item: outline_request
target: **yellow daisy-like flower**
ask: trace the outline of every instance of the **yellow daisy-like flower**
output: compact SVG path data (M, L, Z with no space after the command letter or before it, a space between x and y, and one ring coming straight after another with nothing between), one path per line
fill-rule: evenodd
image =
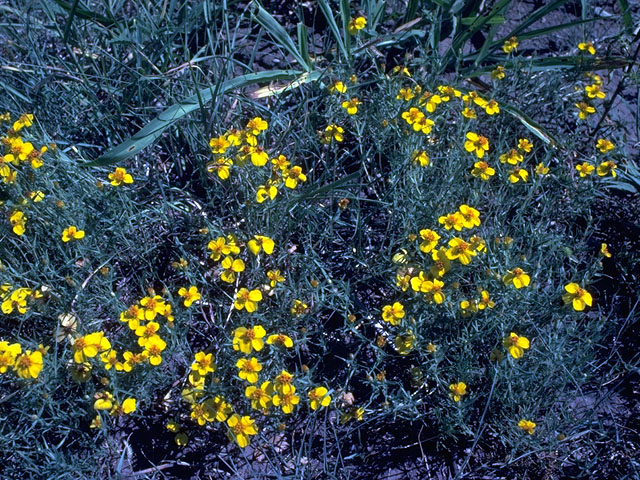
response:
M236 366L239 370L238 377L245 380L250 383L257 383L258 379L258 372L262 371L262 366L256 357L249 358L241 358L236 362Z
M262 249L267 255L272 255L275 245L274 241L270 238L266 236L260 235L254 235L254 239L250 240L247 244L248 248L253 255L258 255Z
M419 231L419 234L422 241L419 246L419 248L422 252L427 253L431 252L437 245L439 240L441 237L434 231L430 229L424 229Z
M42 353L38 350L31 352L29 350L15 358L15 364L13 365L13 369L20 378L27 379L34 379L38 377L43 367L43 362Z
M335 92L342 93L346 93L347 89L346 85L341 81L335 79L329 87L329 91L333 93Z
M382 317L384 321L389 323L392 325L398 325L401 319L405 317L404 306L400 302L396 302L392 305L385 305L382 310Z
M342 107L346 110L349 115L355 115L358 111L358 106L362 104L362 103L359 99L354 97L349 100L342 103Z
M575 104L575 106L578 110L578 115L579 119L583 120L587 119L588 116L594 114L596 111L594 107L586 102L582 101Z
M617 175L615 170L617 169L617 164L612 160L602 162L597 168L596 171L599 176L605 176L610 175L615 178Z
M281 334L273 334L268 337L266 343L270 345L278 345L282 347L288 348L292 348L294 344L292 339L288 336L284 334L280 333Z
M240 288L236 295L235 299L234 304L235 309L240 310L246 309L247 312L251 313L256 311L259 302L263 299L262 292L256 289L250 291L246 288Z
M602 153L606 153L612 150L616 147L615 146L610 140L602 138L599 138L596 143L596 147L599 152Z
M249 121L246 126L246 130L250 132L253 135L259 135L263 131L267 130L269 124L265 120L260 117L255 117Z
M183 303L185 307L189 307L195 302L201 299L201 295L198 290L197 286L191 286L187 289L186 287L181 287L178 292L179 296L183 298Z
M449 385L450 395L454 402L459 402L463 396L467 394L467 385L463 382L456 382L458 383L453 383Z
M329 406L331 401L331 397L328 393L328 389L323 386L319 386L314 388L308 392L309 403L312 410L317 410L317 409Z
M367 23L367 21L365 17L360 16L355 18L351 18L348 24L348 29L349 33L353 35L357 34L360 30L364 29Z
M211 372L214 372L216 368L212 352L207 354L203 351L195 353L194 361L191 366L192 371L197 372L199 375L204 376Z
M248 416L241 416L237 414L233 414L227 421L227 425L230 430L229 435L231 439L237 443L240 448L245 448L250 443L250 436L257 435L257 429L255 425L255 421Z
M592 297L590 293L581 287L576 283L568 283L564 288L566 292L562 297L565 304L571 303L574 310L579 311L583 311L587 306L592 307Z
M295 405L299 404L300 398L296 393L296 389L295 386L288 384L290 385L283 385L274 396L272 400L274 406L280 406L284 414L288 414L292 413L295 408Z
M495 169L489 166L487 162L483 161L479 161L474 163L474 167L471 171L471 173L474 177L479 178L485 181L489 180L491 176L495 175Z
M524 419L521 419L518 423L518 427L525 432L530 435L533 435L537 424L532 421Z
M505 41L503 45L503 51L508 54L515 50L518 46L519 44L518 39L514 36Z
M258 351L262 349L264 345L264 338L266 334L265 330L261 325L257 325L250 328L243 327L239 327L234 330L233 349L245 353L251 353L252 350Z
M125 168L120 167L116 167L114 172L108 174L108 178L110 181L111 185L115 186L119 186L123 184L129 184L133 183L133 177L127 172Z
M525 337L519 336L515 333L511 332L508 336L503 339L503 344L513 358L520 358L524 355L524 350L529 349L530 344L529 340Z
M595 168L594 166L586 162L581 163L583 164L579 164L575 166L576 170L578 171L581 178L583 178L590 175L594 173Z
M582 42L578 43L578 49L581 51L585 51L589 53L591 55L595 55L596 53L595 47L591 41L587 41L589 42Z
M465 150L471 153L475 153L478 158L483 158L484 154L489 150L489 142L487 138L479 135L473 132L467 132L466 137L467 139L464 145Z
M530 284L530 276L520 268L517 267L512 270L508 270L507 273L503 277L503 281L505 285L511 284L517 289L521 288L526 287Z

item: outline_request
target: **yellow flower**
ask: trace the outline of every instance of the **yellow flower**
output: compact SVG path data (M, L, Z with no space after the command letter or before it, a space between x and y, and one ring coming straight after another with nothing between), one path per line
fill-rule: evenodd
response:
M272 401L274 406L280 406L284 414L288 414L292 413L295 407L295 405L299 404L300 399L298 395L295 394L296 390L295 386L291 385L283 385L273 397Z
M95 402L94 403L94 410L109 410L113 407L113 403L114 397L110 392L96 392L94 395Z
M135 411L137 407L136 400L135 398L128 398L123 401L123 402L121 407L124 414L129 414Z
M408 101L414 98L415 96L414 92L413 92L412 88L408 87L406 88L401 88L396 96L396 99L401 100Z
M537 424L532 421L524 419L521 419L518 424L518 427L525 432L530 435L533 435Z
M508 336L503 339L503 344L513 358L520 358L524 355L524 350L529 349L530 344L528 338L521 336L519 336L515 333L511 332Z
M38 203L45 199L45 194L44 192L37 190L39 191L32 191L28 193L29 197L34 203Z
M322 143L330 143L333 139L337 142L342 142L344 139L344 130L342 127L335 124L331 124L327 126L322 134Z
M6 372L9 367L14 367L16 359L22 352L21 344L16 343L10 344L5 341L0 341L0 374Z
M244 288L240 288L235 297L234 306L237 310L241 310L245 309L249 314L257 310L258 304L263 298L261 291L256 289L250 291L246 288L242 287Z
M285 179L285 185L287 188L294 189L298 184L298 182L305 182L307 179L306 175L302 171L302 167L298 166L293 166L283 175Z
M532 151L533 147L533 143L529 140L525 138L520 138L517 145L519 150L529 153Z
M578 43L578 49L581 51L587 51L589 54L593 55L597 54L594 46L592 42L588 41L589 42L582 42Z
M212 240L208 243L207 248L212 251L209 257L215 261L218 261L222 255L236 255L240 253L240 249L232 236L220 237L214 240Z
M194 357L194 361L191 366L192 371L197 372L199 375L204 376L208 374L206 373L214 372L216 367L212 352L207 354L202 351L196 353Z
M424 106L428 112L433 113L436 109L438 105L442 103L442 99L441 95L433 94L430 92L425 92L421 97L418 102L420 106Z
M74 240L83 239L86 233L82 230L78 230L76 226L72 225L64 229L62 233L62 242L68 242L73 239Z
M491 78L493 79L500 80L504 79L506 75L504 67L500 65L498 65L491 73Z
M277 195L278 191L277 187L272 183L268 181L267 185L260 185L256 192L256 200L258 203L262 203L268 198L273 201Z
M262 249L267 255L271 255L273 252L275 244L273 240L266 236L258 235L254 235L254 239L250 240L247 245L248 248L252 254L257 255Z
M512 165L516 165L524 160L523 156L515 149L511 149L508 153L500 155L499 159L501 163L508 163Z
M582 101L575 104L575 106L578 110L578 116L581 120L585 120L590 115L595 113L596 112L595 108L586 102Z
M191 406L191 412L190 417L195 421L201 426L203 426L207 423L213 422L213 416L211 411L204 402L200 403L193 403Z
M154 366L160 365L162 363L162 359L161 355L166 347L166 343L157 335L148 339L144 346L144 347L148 354L149 363Z
M537 164L535 168L535 173L542 176L546 175L549 173L549 169L548 167L544 165L545 164L541 162Z
M467 132L466 136L467 140L464 145L465 150L470 153L475 152L478 158L483 158L484 154L489 150L489 142L487 138L479 135L473 132Z
M422 167L428 166L430 162L430 160L426 152L422 151L414 151L412 154L411 159L413 163Z
M412 77L411 76L410 72L406 66L396 65L398 66L393 67L392 71L391 72L392 74L401 75L408 77Z
M257 325L251 328L239 327L234 330L233 349L245 353L251 353L252 350L258 351L262 349L264 345L264 338L266 334L265 330L261 325Z
M470 173L475 177L480 178L485 181L489 180L491 176L495 175L495 170L491 167L484 161L479 161L474 163L474 167Z
M465 204L464 204L459 207L459 212L463 219L464 220L463 225L466 228L472 228L481 224L480 216L480 212L476 209Z
M331 397L328 393L328 389L323 386L319 386L314 388L308 392L308 396L311 409L315 411L319 408L328 407L331 401Z
M600 153L605 153L615 148L615 146L610 140L601 138L597 140L596 145L596 147Z
M252 357L248 359L246 358L241 358L236 362L236 366L239 370L238 375L240 379L244 379L250 383L257 383L258 379L258 372L262 371L262 366L256 357Z
M469 107L465 107L461 112L462 116L469 119L475 119L477 116L475 110Z
M258 410L262 409L264 410L270 408L272 405L272 396L274 393L274 389L272 384L270 381L266 381L259 387L251 385L245 389L245 396L250 399L252 408Z
M430 119L423 116L417 120L413 123L412 127L414 131L420 131L424 134L428 134L431 132L434 125L434 121Z
M111 182L110 181L111 185L115 186L119 186L123 184L129 184L133 183L133 177L127 173L126 169L121 167L116 167L115 171L108 174L108 178Z
M427 253L431 252L437 245L440 238L441 238L435 231L428 229L420 230L419 234L422 241L419 246L419 248L422 252Z
M450 260L447 255L447 249L442 247L438 250L433 249L432 254L432 260L434 261L434 265L429 270L432 276L437 277L442 277L446 272L450 270Z
M450 230L453 228L457 231L461 231L464 225L464 219L459 212L454 212L456 213L449 214L439 217L438 222L442 225L444 225L445 229Z
M95 357L98 353L110 349L111 345L108 339L104 336L104 332L100 331L98 332L94 332L78 338L74 339L72 346L72 350L74 354L74 361L79 364L85 362L87 358Z
M596 171L599 176L604 176L611 175L612 177L616 177L616 173L615 169L617 168L617 164L613 161L609 160L603 162L598 166Z
M342 93L346 93L347 89L346 85L341 81L335 79L329 87L329 91L333 93L336 92Z
M503 45L503 51L508 54L515 50L518 47L519 43L516 37L514 36L505 41Z
M124 370L124 364L118 360L117 356L117 352L114 350L109 350L102 353L100 357L101 360L104 364L104 369L109 370L114 367L116 371L120 371Z
M574 310L579 311L583 311L586 306L592 307L592 298L591 294L584 289L580 287L577 283L568 283L564 288L566 292L562 297L565 304L571 303Z
M280 270L269 270L266 274L270 282L270 286L273 288L276 287L277 283L281 283L285 281L285 277L281 275L281 274Z
M190 286L188 290L186 287L181 287L178 292L179 296L184 298L183 303L185 307L189 307L195 302L201 299L201 295L198 290L197 286Z
M410 126L417 122L424 118L424 114L418 109L413 107L408 110L402 113L401 116ZM421 128L416 128L417 131Z
M257 434L257 430L255 426L255 421L248 416L241 416L237 414L233 414L227 421L227 425L230 430L229 437L237 443L240 448L244 448L249 445L250 437Z
M346 109L348 114L351 115L355 115L358 111L358 106L362 104L362 102L358 100L360 99L354 97L349 100L342 103L342 108Z
M233 159L225 157L221 157L212 161L207 164L207 171L211 174L216 173L221 180L225 180L229 178L230 172L230 167L233 166Z
M231 146L231 142L227 138L225 135L220 135L222 136L210 138L209 145L213 154L224 154L229 147Z
M308 313L309 309L308 305L302 301L298 299L295 299L293 305L290 310L291 314L295 316L300 316L305 314Z
M248 131L253 135L259 135L263 131L264 131L268 128L268 124L265 120L260 117L255 117L249 121L246 126L247 131Z
M515 167L515 168L509 171L509 181L514 184L520 181L527 182L529 174L527 170L519 167Z
M38 350L32 352L28 349L26 352L20 355L15 358L15 364L13 365L13 369L20 378L29 379L34 379L38 377L43 367L43 362L42 353Z
M597 98L599 99L603 99L606 97L606 93L602 90L600 85L598 84L593 84L591 85L585 86L585 90L587 97L593 99Z
M293 348L293 340L289 336L279 333L281 334L273 334L268 337L266 343L270 345L275 344L287 348Z
M148 340L157 335L160 327L158 323L151 320L148 324L139 326L135 331L136 336L138 336L138 344L143 347L144 347Z
M528 274L521 269L522 268L517 267L512 270L508 270L507 273L503 277L503 281L505 285L513 284L513 286L517 289L528 286L530 283L530 278Z
M230 404L225 401L224 398L220 396L215 396L217 397L207 399L203 402L205 406L211 413L211 415L215 421L224 422L229 416L232 412L232 408Z
M471 262L472 257L476 255L476 252L472 249L470 244L466 242L462 239L458 237L454 237L453 239L449 240L448 244L451 248L446 251L446 255L449 260L458 260L461 264L466 265Z
M595 167L587 162L583 162L582 164L576 165L576 169L579 173L581 178L583 178L590 175L594 172Z
M459 382L457 383L453 383L449 385L450 395L454 402L459 402L463 396L467 394L467 385L463 382Z
M22 211L14 211L11 215L9 220L12 226L12 229L15 234L20 236L24 234L25 230L26 222L27 218Z
M484 107L485 111L488 115L492 115L500 113L500 109L497 101L493 99L490 99Z
M274 172L280 171L283 172L287 171L288 167L289 167L290 163L285 155L280 154L278 157L272 159L271 162L273 166L272 168Z
M483 310L486 308L494 308L495 304L491 299L489 294L486 290L482 290L484 291L481 291L481 298L477 306L479 310Z
M282 370L280 374L275 377L274 387L277 391L281 391L286 386L291 385L294 376L285 370Z
M242 259L234 259L228 255L222 260L221 265L223 269L221 273L221 278L224 282L229 283L233 283L236 278L236 273L242 273L245 269L245 265Z
M385 305L382 310L382 317L384 321L389 323L392 325L398 325L401 319L405 317L404 307L401 303L396 302L392 305Z
M348 30L350 34L354 35L358 33L358 31L364 29L367 23L367 21L365 17L360 16L355 18L351 18L348 24Z
M608 249L608 245L606 243L602 243L601 246L600 250L600 254L604 256L604 257L611 258L612 256Z

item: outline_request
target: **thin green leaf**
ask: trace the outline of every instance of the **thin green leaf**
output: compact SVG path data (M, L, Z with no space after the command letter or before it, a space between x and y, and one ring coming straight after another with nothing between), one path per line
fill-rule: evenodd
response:
M215 87L206 88L180 102L173 105L165 110L134 135L92 162L83 165L88 166L103 166L121 162L133 156L154 142L168 128L183 117L200 107L200 102L208 103L222 94L258 83L286 80L292 80L300 76L303 72L288 70L275 70L243 75L223 82Z
M493 17L484 23L486 24L495 25L499 25L504 23L506 19L503 15L498 15ZM461 20L461 24L468 26L472 25L482 17L463 17Z
M524 113L511 105L501 103L500 106L504 111L517 119L531 132L545 143L551 146L558 146L559 144L558 140L547 131L540 124L536 122Z
M345 60L349 60L349 55L346 48L344 39L342 34L341 34L331 10L331 8L326 0L318 0L318 5L324 16L338 46Z
M305 24L300 21L297 25L297 31L299 50L306 63L310 66L312 63L308 51L308 32L307 28Z
M311 66L305 59L302 54L298 49L292 39L286 31L271 14L258 4L254 3L256 10L252 15L255 19L269 34L271 36L275 43L286 51L307 71L311 71Z
M629 3L627 0L617 0L619 6L622 13L622 20L625 27L625 32L629 34L633 33L633 20L631 14Z

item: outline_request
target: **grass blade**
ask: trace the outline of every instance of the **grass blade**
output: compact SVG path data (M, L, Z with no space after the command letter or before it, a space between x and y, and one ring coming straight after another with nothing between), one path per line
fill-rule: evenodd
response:
M186 115L201 107L199 102L208 103L218 96L234 90L258 83L282 80L292 80L300 76L302 72L290 70L275 70L244 75L225 81L220 84L216 94L213 87L200 90L197 94L189 97L184 100L173 105L165 110L134 135L92 162L83 165L88 166L103 166L121 162L138 153L143 149L153 143L166 129Z
M333 16L331 9L326 0L318 0L318 4L325 18L337 44L339 49L342 54L343 58L349 59L349 55L346 48L345 44L345 40L342 35Z
M307 71L311 71L311 65L310 65L296 46L294 42L286 31L274 17L261 6L256 3L254 3L256 10L252 15L255 19L269 34L273 39L275 43L286 51Z

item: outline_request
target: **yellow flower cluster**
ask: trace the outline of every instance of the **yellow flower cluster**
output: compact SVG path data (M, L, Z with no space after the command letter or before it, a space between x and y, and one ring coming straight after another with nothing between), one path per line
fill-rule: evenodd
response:
M7 315L14 313L23 314L23 315L29 310L28 301L42 298L42 292L37 289L32 289L24 287L19 287L12 290L12 286L9 284L4 284L0 286L0 299L2 312Z
M42 370L43 366L43 353L46 353L47 348L41 346L38 350L33 351L29 350L23 351L22 346L18 343L10 343L0 340L0 374L4 374L10 369L19 377L25 379L36 379Z
M23 139L22 134L25 128L32 126L34 118L32 114L23 114L13 123L4 136L0 136L0 144L4 148L0 148L0 177L3 183L10 184L15 182L17 176L18 168L22 164L28 163L34 169L38 169L43 165L42 156L48 149L47 145L38 148L32 143ZM11 116L7 113L0 116L2 120L10 122Z
M207 169L210 174L216 174L222 180L228 180L232 166L241 167L246 166L249 162L256 167L264 167L269 161L270 156L263 146L258 145L258 136L268 129L268 122L260 117L255 117L248 121L244 129L232 129L221 135L210 139L208 144L215 159L208 163ZM291 166L285 155L279 155L271 159L271 175L265 184L259 186L256 193L256 201L261 204L268 199L273 201L278 193L278 187L283 183L286 188L295 189L299 183L306 182L307 178L303 171L301 166Z

